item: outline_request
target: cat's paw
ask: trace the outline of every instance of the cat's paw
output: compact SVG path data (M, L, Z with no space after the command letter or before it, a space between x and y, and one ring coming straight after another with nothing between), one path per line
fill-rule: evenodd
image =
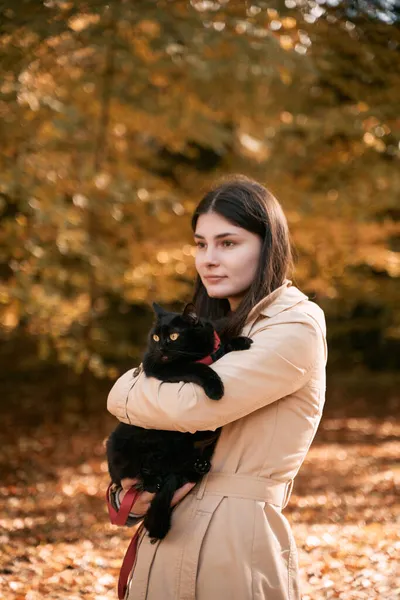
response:
M211 467L211 462L206 459L199 457L194 461L193 467L194 471L200 474L204 474L208 472L209 471Z
M244 350L249 349L254 340L246 336L239 336L235 338L234 338L229 342L230 348L231 350L236 351Z
M219 400L223 395L224 391L224 387L222 382L218 376L205 382L203 386L205 392L208 397L213 400Z

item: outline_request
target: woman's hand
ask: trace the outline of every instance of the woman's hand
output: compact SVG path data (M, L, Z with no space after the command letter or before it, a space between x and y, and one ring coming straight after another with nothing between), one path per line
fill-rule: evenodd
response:
M151 493L144 490L138 497L131 508L132 513L139 515L144 515L146 514L155 495L155 493ZM196 484L189 482L184 485L175 491L174 495L171 502L171 506L174 506L187 495ZM122 501L127 492L131 487L139 482L139 479L135 478L134 479L126 478L121 480L122 489L119 495L120 503Z

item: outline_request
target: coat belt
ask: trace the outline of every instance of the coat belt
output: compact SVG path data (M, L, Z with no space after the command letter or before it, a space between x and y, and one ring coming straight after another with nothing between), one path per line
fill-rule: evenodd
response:
M219 472L209 472L202 478L197 491L197 498L200 499L205 495L215 495L240 498L270 503L278 506L282 509L285 508L289 500L293 486L293 479L283 482L269 478Z

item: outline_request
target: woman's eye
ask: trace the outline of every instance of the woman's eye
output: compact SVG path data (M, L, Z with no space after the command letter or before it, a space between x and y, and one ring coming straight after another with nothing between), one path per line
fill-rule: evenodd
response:
M177 333L173 333L171 334L170 335L170 339L174 341L179 337L179 334Z
M224 244L231 244L233 247L235 244L235 243L231 241L227 240L225 240L221 243ZM203 247L204 245L204 243L200 242L195 245L199 248Z
M154 341L158 342L160 339L158 335L155 334L152 336Z

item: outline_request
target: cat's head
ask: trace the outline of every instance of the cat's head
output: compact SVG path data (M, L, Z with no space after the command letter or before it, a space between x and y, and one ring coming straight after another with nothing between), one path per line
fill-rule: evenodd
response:
M198 316L195 306L192 302L185 305L182 313L167 311L154 301L152 305L156 316L156 321L149 335L149 347L154 359L164 364L173 361L191 361L202 358L212 352L214 341L214 328L209 321Z

